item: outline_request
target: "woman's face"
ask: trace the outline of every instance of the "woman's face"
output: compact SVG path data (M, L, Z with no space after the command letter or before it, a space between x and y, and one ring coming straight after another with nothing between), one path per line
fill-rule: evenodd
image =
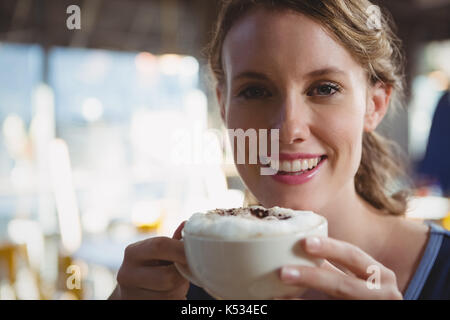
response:
M226 36L222 53L226 82L224 87L217 92L224 120L228 129L279 129L279 173L273 176L261 175L261 164L237 164L237 169L245 184L265 207L280 206L319 212L322 208L335 199L345 196L344 192L354 192L354 177L361 161L362 136L365 129L365 117L369 94L366 72L343 47L327 34L321 26L306 16L288 11L270 12L262 8L255 10L236 22ZM316 159L320 161L315 169L302 173L305 168L300 165L314 166Z

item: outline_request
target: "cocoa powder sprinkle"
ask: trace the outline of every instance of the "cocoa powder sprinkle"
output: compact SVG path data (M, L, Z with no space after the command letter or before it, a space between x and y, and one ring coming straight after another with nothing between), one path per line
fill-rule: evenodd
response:
M286 220L291 218L291 215L275 212L272 210L260 207L240 207L242 208L228 209L223 209L217 208L211 211L213 213L218 214L222 216L235 216L243 214L250 214L255 217L261 219L268 218L266 217L271 217L275 218L279 220Z

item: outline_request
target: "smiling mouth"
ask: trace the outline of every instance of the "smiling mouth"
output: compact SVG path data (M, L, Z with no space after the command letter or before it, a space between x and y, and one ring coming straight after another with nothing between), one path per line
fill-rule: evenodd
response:
M269 167L277 171L276 175L300 175L308 172L313 170L323 161L328 157L326 155L322 155L322 156L314 158L305 159L283 160L273 160L268 164L263 167Z

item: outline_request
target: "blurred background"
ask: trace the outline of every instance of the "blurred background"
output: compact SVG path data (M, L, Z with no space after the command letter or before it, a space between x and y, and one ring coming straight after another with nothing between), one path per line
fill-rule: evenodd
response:
M176 227L195 211L221 207L242 206L244 199L244 187L233 165L213 91L209 87L204 48L209 39L218 7L217 0L0 0L0 299L105 299L111 294L123 256L123 250L128 244L157 235L171 236ZM450 72L450 0L373 1L389 10L395 19L407 58L407 77L408 89L405 109L389 116L378 130L396 141L411 161L411 175L415 183L415 194L407 216L412 219L430 220L450 229L449 207L450 185L450 100L448 96ZM80 29L69 29L67 23L76 27L77 8L72 5L80 7Z

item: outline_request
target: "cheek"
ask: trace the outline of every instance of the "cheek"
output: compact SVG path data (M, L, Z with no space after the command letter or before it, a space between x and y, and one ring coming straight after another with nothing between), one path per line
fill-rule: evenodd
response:
M259 129L270 129L270 126L268 125L271 115L266 112L263 108L259 108L236 105L229 105L227 110L226 123L227 129L231 129L235 130L242 129L245 133L250 129L254 129L255 135L256 136L255 145L259 146ZM241 176L250 178L256 175L259 175L260 170L258 166L250 163L248 156L251 154L257 154L258 147L250 152L249 139L246 139L245 146L245 164L237 164L237 151L236 144L234 149L234 157L236 166ZM233 145L233 140L229 142ZM237 143L236 138L234 143ZM270 150L270 145L267 146Z
M227 129L231 129L235 130L242 129L245 133L249 129L255 129L256 138L256 142L258 145L258 129L265 128L265 117L263 112L254 112L256 110L236 105L227 105L226 124ZM228 136L231 145L234 146L233 151L234 162L239 174L243 181L247 186L252 185L258 181L260 169L259 169L258 165L250 164L249 156L251 153L249 144L250 139L245 138L245 160L244 164L238 164L238 155L237 140L235 137L234 141ZM256 154L257 154L257 150L253 150Z
M326 132L327 140L326 144L332 149L331 161L330 162L331 167L346 176L354 176L358 170L361 157L362 141L363 127L364 123L363 121L364 115L361 108L353 108L348 112L338 114L334 117L330 118L325 127L327 128Z
M257 129L260 128L267 128L267 119L270 115L265 112L264 108L258 108L245 106L233 105L232 104L227 107L226 124L229 129L243 129L245 130L251 128Z

